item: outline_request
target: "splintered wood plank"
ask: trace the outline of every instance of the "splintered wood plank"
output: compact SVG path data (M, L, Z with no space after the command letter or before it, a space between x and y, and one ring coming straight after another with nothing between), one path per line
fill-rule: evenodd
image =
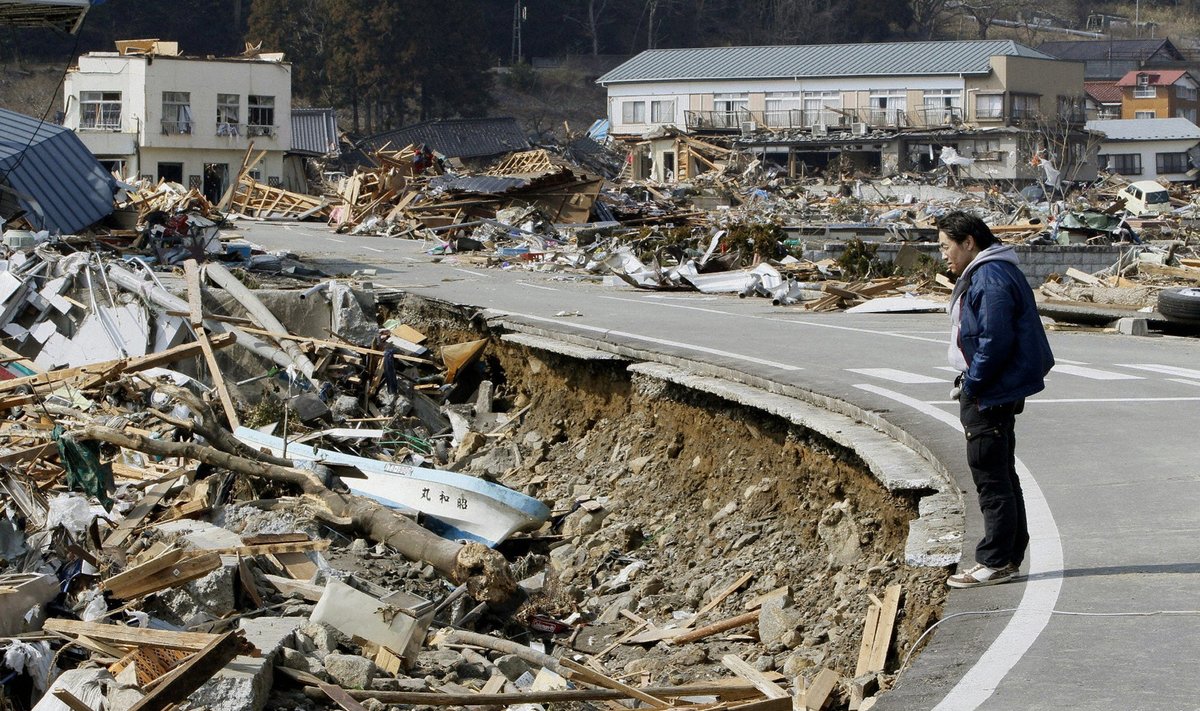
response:
M167 494L174 488L176 480L154 484L147 490L138 503L114 529L108 534L103 543L103 548L117 548L122 547L128 538L142 523Z
M804 701L804 707L806 711L820 711L828 701L829 697L839 678L837 673L827 668L822 668L805 694Z
M302 581L312 580L318 570L318 566L303 552L285 552L272 554L277 563L294 579Z
M890 586L886 589L879 615L879 620L872 646L873 647L867 671L883 672L889 650L901 594L901 586L897 584Z
M602 674L572 660L561 658L558 663L584 680L595 685L623 692L650 705L652 708L663 709L670 707L670 703L636 688L625 684Z
M189 318L195 336L200 345L214 385L231 430L236 430L240 425L240 421L220 369L203 323L202 294L198 264L193 258L185 261L185 274L189 305Z
M102 587L120 599L129 601L164 589L177 587L203 576L219 568L221 564L220 555L210 552L195 553L178 550L171 550L147 562L129 569L105 581Z
M790 694L781 687L769 679L765 675L737 656L732 654L727 654L722 657L722 664L736 675L749 682L757 689L770 699L790 698Z
M87 622L58 618L46 619L43 630L75 637L85 637L111 645L124 646L150 646L189 651L193 652L202 649L216 639L218 635L190 632L180 632L132 627L94 622Z
M881 606L873 603L868 608L864 624L862 637L855 674L855 678L861 676L867 672L872 654L874 641L878 625Z
M322 682L317 685L327 697L345 711L366 711L365 707L351 697L342 687Z

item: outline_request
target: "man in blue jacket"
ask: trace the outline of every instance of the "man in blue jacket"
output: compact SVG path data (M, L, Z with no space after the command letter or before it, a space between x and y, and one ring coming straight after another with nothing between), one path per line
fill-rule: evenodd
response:
M1035 305L1033 293L1019 268L1014 248L1000 244L983 221L964 212L951 212L938 220L939 248L951 271L958 276L951 298L951 338L948 350L949 364L960 371L954 394L960 402L960 416L967 442L967 456L984 520L984 535L976 548L976 565L947 579L949 587L966 588L1006 582L1019 572L1029 540L1024 501L1015 466L1015 416L1023 410L1025 398L1044 389L1044 377L1055 363Z

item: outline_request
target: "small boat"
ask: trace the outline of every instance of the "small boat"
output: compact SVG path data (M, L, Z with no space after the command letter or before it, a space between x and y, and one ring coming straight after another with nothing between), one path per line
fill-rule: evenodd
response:
M369 497L388 507L414 510L422 514L422 522L427 528L446 538L475 541L493 547L515 532L538 528L548 519L550 511L542 502L503 486L469 475L377 460L314 447L290 440L285 451L288 459L352 467L360 471L364 478L345 478L345 482L353 493ZM257 450L265 450L273 455L283 457L284 442L282 438L240 426L235 433L239 440Z

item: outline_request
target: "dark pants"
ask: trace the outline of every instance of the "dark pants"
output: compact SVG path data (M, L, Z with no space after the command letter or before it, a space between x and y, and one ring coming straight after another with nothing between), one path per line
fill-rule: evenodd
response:
M1018 565L1022 563L1029 538L1024 500L1015 467L1015 416L1023 410L1024 400L979 410L977 401L964 399L960 404L960 418L967 440L967 458L977 492L984 523L984 535L976 547L976 562L995 569L1011 563Z

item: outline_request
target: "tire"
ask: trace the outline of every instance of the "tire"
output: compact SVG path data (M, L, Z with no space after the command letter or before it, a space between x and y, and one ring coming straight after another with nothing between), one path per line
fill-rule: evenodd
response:
M1200 324L1200 288L1190 287L1178 287L1160 291L1158 298L1158 311L1169 320L1196 324Z

